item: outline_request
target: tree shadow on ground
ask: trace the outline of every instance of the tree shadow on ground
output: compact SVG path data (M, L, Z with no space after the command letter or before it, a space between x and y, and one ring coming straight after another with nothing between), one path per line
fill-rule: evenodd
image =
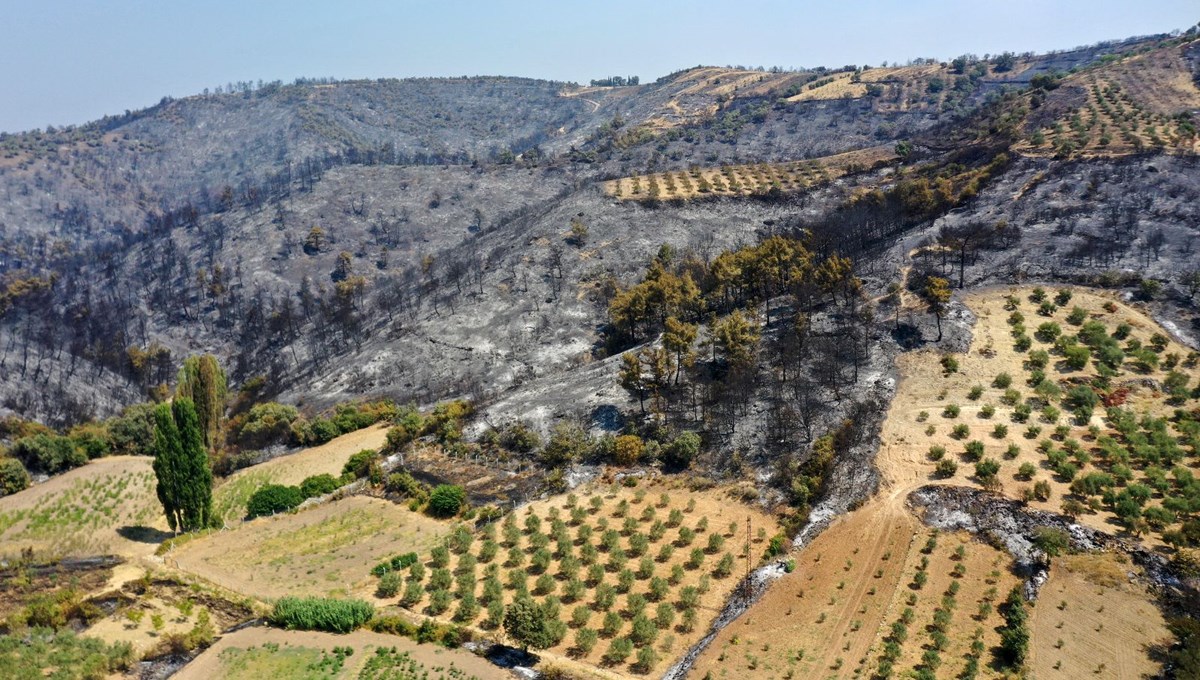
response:
M125 526L117 528L117 533L124 538L128 540L141 543L156 544L160 544L174 536L173 533L142 525L135 526Z

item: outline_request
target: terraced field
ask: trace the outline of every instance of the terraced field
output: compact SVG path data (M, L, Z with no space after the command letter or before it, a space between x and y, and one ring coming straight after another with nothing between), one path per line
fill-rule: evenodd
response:
M1171 47L1128 58L1118 63L1070 77L1063 83L1062 90L1081 90L1085 95L1085 101L1050 124L1033 131L1028 139L1017 144L1014 148L1024 154L1036 156L1118 156L1151 151L1196 152L1200 144L1195 125L1187 113L1200 107L1200 91L1192 81L1190 68L1184 61L1179 47Z
M719 633L692 668L699 677L827 678L900 677L913 673L950 677L1001 677L992 654L999 644L1000 602L1020 580L1009 555L966 534L940 534L922 525L906 505L908 493L925 484L978 485L1052 511L1081 507L1079 521L1165 549L1161 539L1195 514L1199 459L1186 417L1172 423L1177 408L1196 402L1196 393L1179 386L1183 374L1189 387L1197 386L1196 356L1166 337L1162 329L1136 307L1095 291L1015 288L970 294L965 300L977 317L970 351L956 356L921 350L900 356L901 382L883 427L877 463L884 479L879 492L860 508L837 520L796 558L796 571L779 579L747 613ZM1151 592L1128 576L1139 571L1110 554L1060 557L1034 611L1030 666L1041 677L1141 677L1158 669L1167 633ZM1095 391L1098 407L1084 419L1079 405L1083 386ZM1112 351L1111 332L1121 335L1121 362ZM1174 466L1164 478L1157 471L1170 460ZM1116 409L1100 415L1104 398ZM1092 357L1104 357L1110 368L1100 368ZM1074 482L1090 478L1101 490ZM1089 359L1076 369L1084 346ZM1140 414L1130 425L1124 411ZM1111 626L1112 637L1097 634Z
M889 162L896 157L891 147L881 146L816 159L786 163L765 163L704 168L696 167L686 171L653 173L608 181L605 185L606 192L619 199L643 201L654 200L692 199L708 197L766 195L772 191L785 193L804 190L836 179L844 175L869 169L879 163Z
M167 526L155 493L155 481L150 458L119 456L99 459L21 492L0 499L0 554L13 555L27 548L41 554L60 556L108 554L145 555L152 553Z
M494 632L500 626L503 606L524 595L552 611L557 640L544 655L579 667L642 675L660 672L704 632L749 564L757 564L779 527L772 516L737 500L737 489L690 490L676 481L632 488L599 486L535 503L476 533L460 527L447 538L446 543L397 574L404 578L397 595L381 598L380 604L399 604L414 613Z

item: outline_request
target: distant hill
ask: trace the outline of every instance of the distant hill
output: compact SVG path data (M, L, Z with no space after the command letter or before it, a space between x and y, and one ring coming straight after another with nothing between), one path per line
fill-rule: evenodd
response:
M268 375L275 395L316 404L353 395L380 394L421 401L468 393L487 400L540 379L557 380L604 354L599 330L612 288L630 281L662 244L709 254L786 226L827 229L834 245L877 255L899 238L933 228L949 208L991 220L1013 207L973 197L1007 187L1019 205L1039 185L1123 158L1162 154L1190 193L1195 136L1197 46L1190 35L1143 38L1046 55L1006 55L881 68L854 67L783 72L697 66L636 87L596 87L501 77L274 84L243 92L188 97L72 128L0 136L0 408L57 423L108 413L168 380L183 354L217 351L239 380ZM612 180L652 175L714 178L727 166L749 167L763 188L698 203L614 201ZM892 191L898 171L945 185L946 206L901 217L869 220L878 235L869 239L836 224L862 224L860 193ZM769 169L800 161L837 168L822 178L795 182ZM567 240L573 219L589 227L586 244ZM819 160L847 152L864 153L868 163ZM1088 214L1125 210L1114 202L1080 207ZM901 157L891 152L900 141L913 151Z

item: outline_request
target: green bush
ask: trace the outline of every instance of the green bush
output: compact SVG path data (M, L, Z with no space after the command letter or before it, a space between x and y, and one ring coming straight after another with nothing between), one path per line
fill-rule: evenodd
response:
M466 505L466 491L460 486L443 484L435 488L430 494L427 509L428 513L436 517L454 517Z
M292 424L300 417L295 407L274 402L268 402L254 405L245 416L245 420L237 430L234 439L243 449L258 449L275 444L286 442L292 431Z
M304 498L309 498L326 495L334 491L341 486L340 480L326 473L325 473L304 478L299 487L300 491Z
M970 461L979 461L984 452L984 446L983 442L976 440L965 443L965 456Z
M154 429L154 403L143 403L127 407L120 416L109 419L106 423L110 445L110 453L116 455L153 455Z
M71 469L86 463L88 459L86 453L76 447L74 442L68 437L51 434L38 434L18 439L9 452L11 456L21 461L27 468L53 474Z
M369 603L358 599L302 598L288 596L277 601L269 618L272 624L288 629L301 630L313 630L340 633L348 633L360 627L370 620L374 613L374 607Z
M305 499L299 487L293 486L286 486L275 484L268 484L252 494L247 503L247 517L252 518L286 511L296 508Z
M1072 345L1067 347L1063 350L1067 366L1074 370L1080 370L1086 367L1091 355L1090 351L1086 346L1078 345Z
M18 459L9 457L0 457L0 496L16 493L28 487L31 482L31 477L22 463Z
M377 595L382 598L388 598L395 597L399 592L402 582L400 574L394 571L390 571L383 574L380 578L377 590Z
M395 556L389 559L376 564L371 570L371 574L378 577L390 572L394 571L398 572L408 568L419 561L419 556L414 552L410 552Z
M680 470L688 468L699 453L701 445L701 438L697 433L688 431L682 433L663 449L662 456L663 463L670 469Z
M377 451L366 449L353 454L343 467L342 474L356 478L360 478L367 477L370 471L371 465L377 458Z
M955 475L958 467L956 462L948 458L944 458L937 462L935 469L937 476L943 478L948 478Z

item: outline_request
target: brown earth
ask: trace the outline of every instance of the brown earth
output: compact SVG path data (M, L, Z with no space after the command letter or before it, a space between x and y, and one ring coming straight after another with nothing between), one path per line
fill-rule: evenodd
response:
M1032 641L1029 666L1035 678L1078 678L1082 677L1137 678L1157 677L1161 670L1161 652L1173 643L1174 637L1167 628L1160 610L1154 604L1154 596L1143 586L1129 581L1128 574L1138 570L1114 554L1066 556L1054 562L1050 579L1042 591L1031 618Z

